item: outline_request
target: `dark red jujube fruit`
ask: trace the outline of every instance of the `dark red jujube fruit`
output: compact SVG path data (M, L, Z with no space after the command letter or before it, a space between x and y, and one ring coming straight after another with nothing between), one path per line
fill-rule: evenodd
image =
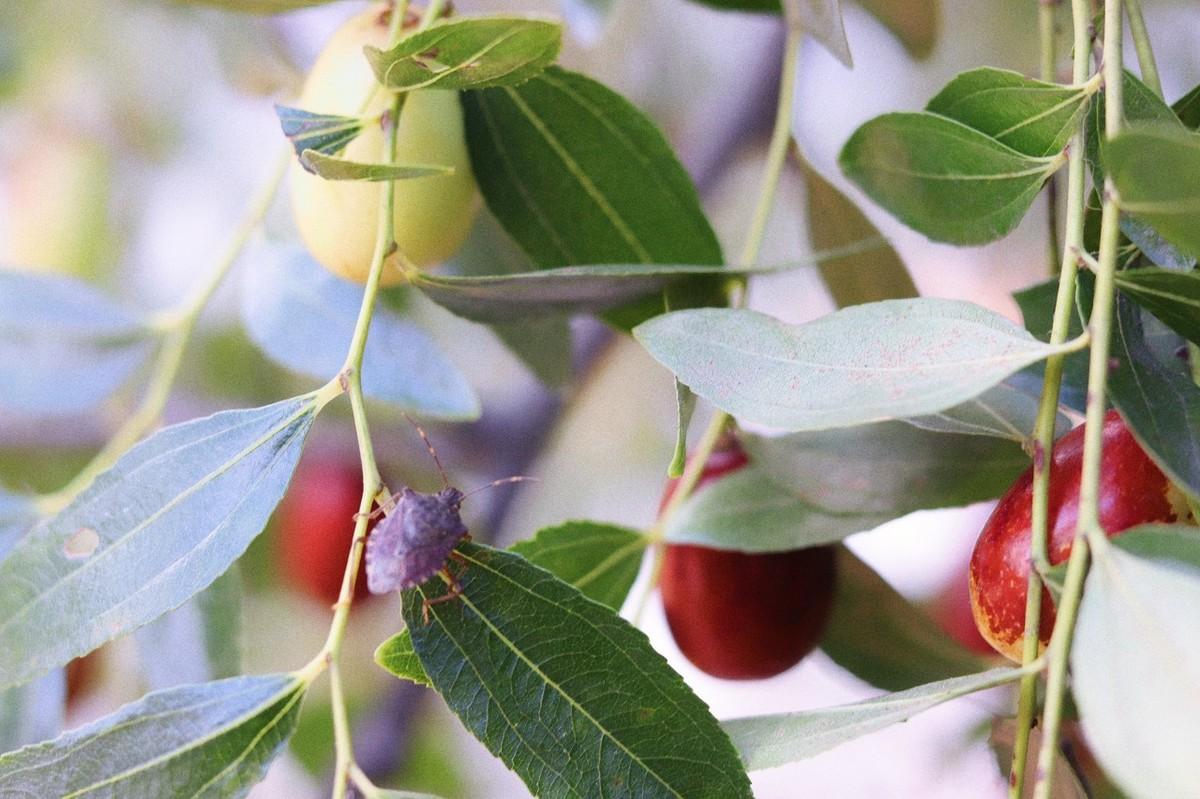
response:
M727 679L760 679L774 676L792 667L816 647L830 614L835 578L835 548L826 546L772 553L746 553L691 545L667 544L660 583L666 616L674 639L685 656L704 673ZM711 455L698 482L697 490L745 466L749 458L735 438L727 437ZM675 490L676 480L669 483L662 502L664 507Z
M980 633L997 651L1018 662L1021 656L1028 577L1032 562L1030 553L1033 467L1029 468L1003 496L979 536L969 565L969 587L973 614ZM1186 500L1138 444L1118 413L1111 409L1104 418L1100 487L1100 523L1109 538L1141 524L1178 522L1189 518ZM1053 447L1050 472L1048 555L1051 564L1059 564L1069 558L1078 516L1084 429L1081 425L1062 437ZM1056 612L1048 592L1043 592L1039 634L1043 647L1050 639Z

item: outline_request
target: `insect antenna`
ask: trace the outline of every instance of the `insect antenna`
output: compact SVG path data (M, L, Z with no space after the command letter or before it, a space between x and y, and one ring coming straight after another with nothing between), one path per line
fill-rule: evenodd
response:
M424 442L429 453L432 457L443 482L443 488L450 488L450 483L436 450L430 440L425 431L408 413L403 413L404 416L415 429Z
M464 494L460 502L480 492L503 485L520 482L540 482L539 478L528 476L517 475L506 478L500 479L474 489Z

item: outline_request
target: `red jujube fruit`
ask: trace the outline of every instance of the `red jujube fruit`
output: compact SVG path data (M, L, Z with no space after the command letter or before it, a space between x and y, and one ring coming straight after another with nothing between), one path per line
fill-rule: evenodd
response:
M670 544L666 546L660 585L666 616L674 639L685 656L704 673L728 679L760 679L774 676L790 668L816 647L830 614L835 578L835 548L826 546L770 553L748 553L691 545ZM697 490L745 466L749 458L735 438L727 437L711 455L698 482ZM669 484L661 504L667 504L675 489L676 480Z

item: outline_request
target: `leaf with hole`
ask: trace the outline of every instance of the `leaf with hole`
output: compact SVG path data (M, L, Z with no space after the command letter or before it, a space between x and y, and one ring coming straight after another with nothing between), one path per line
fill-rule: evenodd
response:
M237 678L170 689L149 695L104 718L48 742L28 747L0 757L0 796L214 797L243 797L261 779L271 761L281 752L296 723L306 684L287 674Z
M1099 85L1067 86L1031 79L1015 71L982 67L959 74L930 101L925 110L958 121L1025 155L1043 157L1061 152L1077 129L1080 117Z
M155 349L157 336L144 319L80 281L64 277L0 270L0 386L0 408L32 416L49 416L76 413L90 409L107 399L141 367Z
M791 325L752 310L696 309L665 314L640 325L633 334L654 357L694 391L726 412L746 421L794 431L853 426L881 420L920 416L943 411L981 394L1021 368L1059 352L1066 352L1077 344L1054 346L1042 343L1000 315L968 302L931 298L876 302L847 308L805 324Z
M465 543L459 549L466 563L458 576L462 593L452 600L424 606L445 596L448 588L438 579L403 594L404 615L418 656L430 680L465 726L523 779L534 795L614 795L734 799L752 794L733 747L709 712L641 633L606 607L515 554ZM428 608L429 622L423 622L423 606Z
M735 719L723 722L722 727L728 732L748 769L752 771L776 767L812 757L842 744L901 722L945 702L995 687L1012 683L1034 670L1023 668L999 668L967 676L956 677L852 704L782 714Z
M942 630L935 621L900 594L882 577L847 548L838 549L837 580L831 615L820 644L823 651L839 665L866 682L888 691L898 691L935 681L977 673L985 666L984 660L960 646Z
M132 448L56 516L35 527L0 564L0 582L7 587L0 595L0 687L20 684L139 627L184 603L224 573L261 531L286 488L320 403L316 395L307 395L255 409L227 411L163 429Z
M251 269L247 269L242 287L241 304L242 320L251 339L270 357L291 369L324 381L340 373L354 333L364 289L332 275L297 246L262 251ZM479 401L465 376L450 362L427 332L384 307L375 310L363 360L362 385L367 396L428 417L459 420L476 418L480 412Z
M390 51L367 46L364 53L380 84L394 91L434 88L446 90L462 90L517 85L533 77L555 62L561 49L562 25L549 18L512 16L455 17L438 22L427 29L404 36Z
M593 264L723 264L720 245L700 205L697 191L661 133L645 115L611 89L581 75L553 67L518 86L470 91L463 95L467 138L474 173L487 204L500 223L541 268ZM668 294L670 308L724 303L720 280L712 276L699 276L672 286ZM608 312L608 320L626 327L662 311L663 299L655 298Z
M1043 158L1023 154L960 122L930 113L893 113L874 118L857 129L840 152L839 163L844 173L874 200L907 225L934 240L963 245L983 244L997 239L1012 231L1028 210L1045 180L1065 162L1061 156Z
M1179 527L1177 544L1194 552L1186 561L1144 557L1125 551L1119 538L1095 553L1085 588L1071 652L1072 689L1089 745L1107 772L1133 797L1163 799L1188 797L1194 794L1194 742L1200 739L1200 639L1193 610L1200 604L1200 537L1195 529Z

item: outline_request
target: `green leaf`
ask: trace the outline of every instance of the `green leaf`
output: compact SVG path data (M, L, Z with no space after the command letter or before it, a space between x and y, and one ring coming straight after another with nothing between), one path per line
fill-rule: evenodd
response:
M1127 129L1107 143L1104 156L1106 167L1120 195L1120 208L1149 225L1166 239L1191 257L1200 256L1200 138L1184 130L1162 127Z
M364 288L337 278L321 267L299 246L263 252L251 269L246 269L241 298L242 321L251 339L270 357L291 369L324 381L340 373L353 335ZM480 413L479 400L465 377L424 330L386 309L376 309L364 355L363 388L367 396L427 417L455 420L475 419Z
M639 632L610 610L517 555L467 543L458 548L466 563L459 577L463 594L454 600L428 606L429 622L422 621L423 601L443 597L447 589L438 579L403 594L404 615L422 664L438 691L470 730L525 781L533 795L674 797L735 799L752 795L733 748L707 709Z
M724 10L771 12L778 13L784 5L794 6L796 16L804 32L817 40L846 67L853 67L852 59L844 28L839 0L696 0L696 2Z
M0 269L0 405L0 409L28 415L45 416L76 413L93 408L114 393L148 358L155 348L155 335L145 320L80 281L62 277Z
M989 67L982 67L959 74L929 102L925 110L956 120L1028 156L1043 157L1061 152L1078 127L1078 123L1090 97L1099 85L1098 79L1093 85L1067 86L1031 79L1017 72Z
M396 677L424 686L432 687L432 684L421 663L414 648L411 635L408 630L403 630L385 641L375 650L374 657L376 664Z
M11 547L37 522L37 512L33 497L11 494L0 489L0 559L6 556Z
M538 531L533 538L518 542L508 549L578 589L587 597L616 611L620 609L638 573L644 551L648 545L647 538L637 531L612 525L588 521L573 521ZM375 654L376 663L397 677L425 685L431 684L415 653L409 631L405 630L380 645Z
M1174 355L1176 339L1173 335L1166 345L1173 351L1164 356L1156 351L1136 306L1126 297L1118 296L1110 347L1112 364L1107 383L1108 397L1118 409L1141 446L1170 479L1195 498L1200 498L1200 389L1192 380L1186 363ZM1092 293L1090 280L1080 279L1080 301L1090 301Z
M1119 270L1115 277L1118 288L1174 331L1195 343L1200 343L1200 272L1155 268Z
M885 513L866 511L833 511L819 506L794 489L776 482L763 468L752 465L743 468L688 498L668 520L664 532L667 541L749 552L774 552L828 544L876 527L891 518Z
M581 591L583 595L618 612L637 576L648 541L645 536L636 530L589 521L572 521L553 527L543 528L532 538L515 544L508 550L549 571L560 579Z
M1015 228L1037 195L1043 182L1064 163L1061 156L1042 158L1025 155L962 123L931 113L893 113L874 118L858 128L845 145L838 159L844 173L874 200L908 226L935 240L962 245L983 244L1000 238Z
M836 663L870 684L889 691L903 690L926 683L976 673L986 666L984 659L964 649L945 633L926 613L909 602L868 565L843 546L838 549L837 580L831 615L820 646Z
M402 38L392 49L384 51L368 46L364 52L379 82L385 87L399 91L429 88L462 90L517 85L539 74L557 59L562 43L562 25L556 21L546 18L507 16L450 18Z
M23 537L0 566L0 687L20 684L147 623L183 603L222 575L259 533L284 492L318 408L317 396L308 395L256 409L230 411L168 427L133 447L64 510Z
M697 394L742 420L793 431L852 426L885 419L918 416L939 412L979 395L1019 369L1075 345L1044 345L1000 315L968 302L923 298L879 302L847 308L805 324L789 325L760 313L745 310L701 309L669 313L641 324L633 333L649 352Z
M930 55L937 41L940 27L940 15L939 0L859 0L859 5L874 16L897 37L912 56L919 59L923 59Z
M1185 564L1200 570L1200 531L1193 525L1177 524L1179 525L1143 525L1124 532L1114 542L1124 551L1143 558Z
M259 781L294 729L306 685L293 675L268 675L185 686L151 694L98 721L50 741L0 757L0 795L51 797L242 797Z
M207 682L239 675L242 671L241 620L241 579L236 565L205 589L181 606L136 631L135 635L140 663L150 689L157 690L187 684Z
M57 669L32 682L0 691L0 753L9 752L30 744L51 738L58 734L63 724L66 695L65 670Z
M695 188L662 135L642 113L610 89L581 75L553 67L519 86L474 91L463 94L467 137L473 169L489 209L540 268L601 263L721 264L723 260L718 240L701 208ZM724 302L719 279L704 275L671 288L670 308ZM663 300L653 300L608 315L614 323L627 327L662 310Z
M936 414L909 418L902 420L922 429L938 432L988 436L1006 439L1023 444L1032 437L1039 408L1039 398L1006 382L1002 382L973 399ZM1073 424L1065 414L1059 411L1056 415L1055 432L1056 437L1070 430Z
M1200 571L1195 564L1200 555L1200 535L1194 530L1179 529L1180 545L1194 550L1188 563L1140 557L1123 550L1120 537L1097 552L1088 576L1071 652L1072 688L1088 743L1105 770L1133 797L1188 797L1195 793L1195 741L1200 740L1200 636L1196 635L1195 607L1200 606Z
M300 162L306 170L327 180L376 181L376 182L412 179L453 174L454 169L448 166L434 165L415 165L376 163L362 163L324 154L314 149L307 149L300 155Z
M1183 128L1177 117L1164 100L1132 73L1125 70L1122 93L1124 120L1128 124L1148 123L1157 126ZM1085 134L1085 158L1091 170L1094 186L1103 186L1105 178L1105 167L1108 157L1104 148L1107 143L1105 132L1105 93L1101 91L1094 95L1088 109Z
M1182 124L1189 129L1194 131L1200 128L1200 85L1198 85L1174 103L1171 108Z
M908 719L924 711L954 699L1018 680L1033 669L997 668L977 674L949 679L851 704L798 712L730 720L721 724L733 740L747 767L751 771L775 767L809 758L842 744Z
M887 243L874 250L853 253L837 258L827 258L820 263L821 276L839 308L883 300L917 297L918 292L906 267L893 248ZM806 194L807 227L813 248L818 251L833 252L862 241L881 237L879 231L853 203L800 156L797 148L792 150L803 171Z
M363 118L316 113L297 108L275 104L275 110L283 132L292 145L297 157L301 158L309 151L332 157L340 152L361 133L366 123ZM305 168L313 172L313 167L305 164Z
M830 543L919 509L959 506L999 496L1029 464L1020 446L995 438L930 432L899 422L886 422L844 429L795 434L774 438L742 437L753 464L689 497L668 521L664 532L669 541L753 552L787 550ZM963 470L962 463L972 463L972 470Z

